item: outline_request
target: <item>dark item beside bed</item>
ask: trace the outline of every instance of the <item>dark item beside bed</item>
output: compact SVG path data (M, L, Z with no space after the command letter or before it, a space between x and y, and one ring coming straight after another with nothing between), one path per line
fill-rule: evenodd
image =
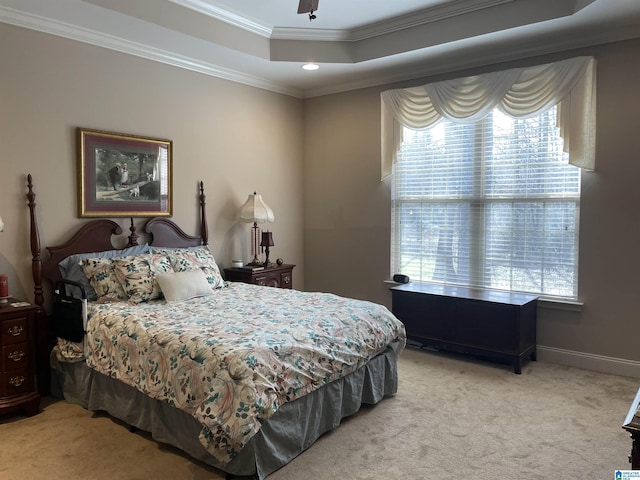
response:
M222 462L211 454L201 442L202 425L190 414L164 401L148 396L135 388L89 367L85 361L72 362L56 361L53 367L52 391L73 403L77 403L90 410L103 410L131 425L149 432L156 441L174 445L197 459L233 475L254 475L263 478L286 464L309 447L324 433L337 427L343 418L357 412L362 404L374 404L397 391L397 356L405 343L394 342L381 350L366 363L348 374L292 401L281 404L272 416L262 421L258 431L231 460ZM80 232L93 231L91 238L77 234L62 246L49 248L52 259L46 260L41 271L50 272L53 277L44 277L54 281L60 275L51 263L77 253L111 250L111 235L121 228L108 225L109 220L95 220L82 225ZM168 218L153 218L146 223L144 229L153 247L179 248L207 245L206 221L203 186L201 182L199 199L202 231L199 236L188 235ZM35 196L32 192L29 175L32 238L39 236L33 207ZM41 262L38 248L34 253L34 272L39 268ZM34 274L34 291L42 291L42 281ZM264 289L284 295L297 294L294 290ZM128 244L137 243L133 225ZM240 285L236 287L260 289L263 287ZM43 354L49 355L49 344ZM287 303L283 296L281 303Z
M67 280L60 280L55 283L53 299L53 316L56 320L53 324L53 332L55 336L75 342L82 342L84 336L83 307L87 299L86 293L84 288L80 283ZM80 290L80 299L66 292L68 286L76 288Z

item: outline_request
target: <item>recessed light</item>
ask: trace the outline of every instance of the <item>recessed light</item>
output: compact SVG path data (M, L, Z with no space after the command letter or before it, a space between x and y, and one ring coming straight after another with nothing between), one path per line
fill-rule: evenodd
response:
M320 68L318 64L312 63L308 63L303 65L302 64L302 68L306 70L311 71L316 70Z

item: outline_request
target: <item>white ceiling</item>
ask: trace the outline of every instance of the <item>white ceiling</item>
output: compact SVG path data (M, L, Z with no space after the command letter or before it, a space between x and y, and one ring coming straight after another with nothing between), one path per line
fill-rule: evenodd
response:
M308 15L296 13L298 0L0 0L0 22L11 24L69 38L211 75L298 97L304 98L445 72L527 56L640 37L640 0L320 0L315 20L310 21ZM301 65L308 60L320 63L320 69L312 72L302 70Z

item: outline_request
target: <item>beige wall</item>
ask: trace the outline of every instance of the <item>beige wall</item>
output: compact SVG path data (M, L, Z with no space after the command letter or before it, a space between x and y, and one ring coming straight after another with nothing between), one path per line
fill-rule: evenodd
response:
M640 350L637 346L640 335L640 300L638 274L640 270L640 227L637 210L640 205L640 162L638 145L640 105L640 41L631 41L517 62L519 65L542 63L562 57L584 54L597 56L598 62L597 171L583 174L580 228L580 300L585 301L582 313L543 308L539 308L538 345L547 358L570 362L577 359L586 367L594 359L602 364L625 364L615 359L640 361ZM315 98L305 101L304 183L305 187L305 247L306 289L330 291L391 305L391 295L382 283L389 275L390 225L390 205L389 184L379 182L380 162L380 136L379 93L386 89L427 83L435 78L425 78L415 81ZM437 79L507 68L515 63L441 76Z
M271 226L275 242L271 256L299 265L294 272L294 286L300 289L304 287L302 209L302 101L97 47L0 23L0 119L0 215L5 222L5 231L0 234L0 271L9 273L11 293L32 298L31 261L28 232L28 210L26 206L26 173L32 173L34 180L42 246L56 244L68 238L69 232L86 220L77 218L75 130L77 126L174 140L174 165L173 172L174 220L189 233L196 233L198 224L197 185L201 179L205 184L210 240L213 252L222 267L229 266L232 258L243 257L249 259L249 225L236 222L239 209L253 190L257 190L275 213L276 221ZM121 220L122 229L128 234L128 220Z
M83 220L76 217L76 163L75 130L78 126L172 139L174 143L174 219L189 232L197 230L196 190L199 179L205 182L210 236L213 252L223 267L237 256L249 257L248 226L237 222L237 210L255 188L275 211L273 256L298 265L294 273L294 286L299 289L327 291L390 305L390 295L382 280L389 278L390 220L390 185L379 182L380 146L379 92L389 88L427 83L431 78L310 99L303 101L45 34L0 24L0 44L13 46L0 50L0 214L7 225L0 235L0 271L10 274L11 293L32 298L25 174L34 174L42 245L62 242ZM640 336L638 281L640 225L635 221L640 200L637 136L640 107L640 41L630 41L516 63L534 64L576 54L592 54L598 58L598 129L597 172L584 174L581 215L580 296L585 305L581 313L539 308L538 345L551 358L570 363L576 358L619 364L640 362L636 341ZM440 76L446 78L506 67L515 63ZM127 233L128 220L119 221Z

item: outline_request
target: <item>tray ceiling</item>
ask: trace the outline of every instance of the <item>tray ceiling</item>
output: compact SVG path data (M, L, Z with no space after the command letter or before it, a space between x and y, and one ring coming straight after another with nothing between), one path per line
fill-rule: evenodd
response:
M640 0L404 0L377 2L369 0L320 0L315 20L310 20L307 14L296 14L298 0L0 0L0 21L6 23L57 35L293 96L304 98L499 62L521 57L640 37ZM317 62L321 69L311 72L300 69L304 62Z

